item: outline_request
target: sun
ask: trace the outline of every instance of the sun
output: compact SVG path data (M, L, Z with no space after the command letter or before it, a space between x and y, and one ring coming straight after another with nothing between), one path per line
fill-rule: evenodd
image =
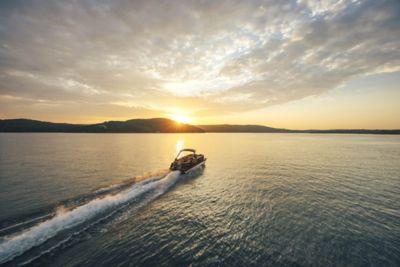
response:
M188 124L190 121L191 120L187 117L183 115L175 114L176 115L172 115L171 118L175 121L179 123Z

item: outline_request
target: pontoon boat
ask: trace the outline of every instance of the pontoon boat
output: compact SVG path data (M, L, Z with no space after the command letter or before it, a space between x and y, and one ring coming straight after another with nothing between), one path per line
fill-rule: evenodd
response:
M204 167L205 167L205 163L206 159L203 154L196 154L196 151L193 149L181 149L175 159L171 164L170 169L172 171L179 170L182 174L186 173L195 168L199 166Z

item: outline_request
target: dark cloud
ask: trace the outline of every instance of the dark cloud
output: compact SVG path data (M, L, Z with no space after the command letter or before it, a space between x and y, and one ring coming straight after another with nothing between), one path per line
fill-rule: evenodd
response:
M355 78L370 74L400 70L400 2L396 1L233 1L129 1L125 0L61 1L30 0L26 1L1 1L0 6L0 94L11 102L28 98L31 107L36 100L41 106L44 102L53 104L55 109L68 103L83 107L90 106L100 114L115 108L122 115L121 105L126 105L128 115L142 115L141 110L162 111L172 107L191 108L198 114L209 114L225 112L235 112L260 108L323 93ZM59 109L66 112L70 109Z

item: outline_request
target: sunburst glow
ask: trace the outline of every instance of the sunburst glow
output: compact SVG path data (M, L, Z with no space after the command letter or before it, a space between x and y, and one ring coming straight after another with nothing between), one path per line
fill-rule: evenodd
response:
M171 116L171 120L172 119L177 122L179 123L183 123L185 124L190 123L190 119L186 116L178 114L175 114Z

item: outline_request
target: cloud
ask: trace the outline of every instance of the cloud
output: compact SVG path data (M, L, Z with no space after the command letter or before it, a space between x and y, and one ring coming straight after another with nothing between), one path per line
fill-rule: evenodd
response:
M189 108L195 114L221 114L262 108L326 92L350 80L370 74L400 70L400 3L396 1L234 1L129 1L125 0L105 1L58 1L32 0L28 1L8 1L0 3L0 95L9 99L28 99L37 103L49 102L57 106L67 102L80 107L97 107L99 114L116 106L117 114L122 114L121 105L139 110L171 111L175 108ZM132 116L145 114L131 110L125 114Z

